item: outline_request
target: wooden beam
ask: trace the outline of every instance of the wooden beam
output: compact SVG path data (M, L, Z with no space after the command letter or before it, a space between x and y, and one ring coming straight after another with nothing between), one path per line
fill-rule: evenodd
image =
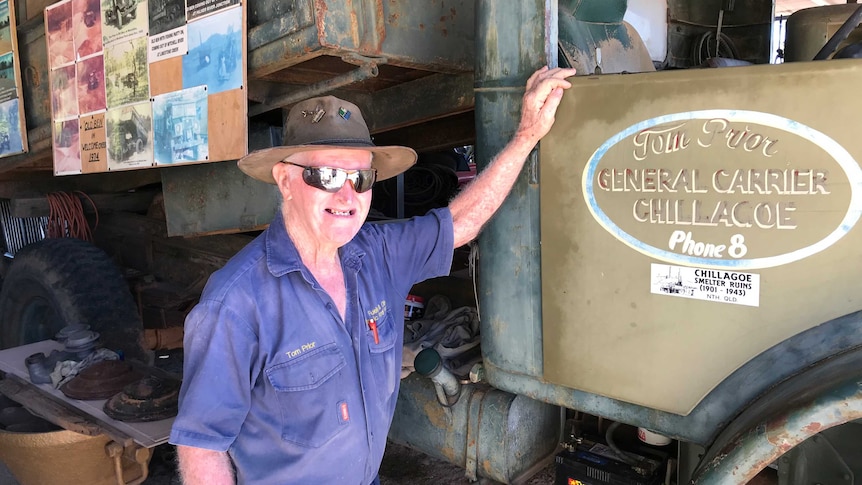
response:
M378 134L373 138L377 145L401 145L408 146L419 152L437 151L460 146L470 145L475 142L475 129L474 112L470 111L445 118L432 120L423 124L410 126Z
M446 74L435 74L372 93L356 93L343 90L332 94L354 102L360 109L372 135L472 111L475 103L473 72L454 75Z
M106 173L54 177L50 172L26 173L9 172L0 174L0 198L6 198L10 199L23 196L32 196L45 194L49 192L79 190L88 193L122 192L161 182L160 169L148 169L144 170L131 170Z
M65 429L89 436L96 436L102 434L106 434L106 430L89 420L81 413L68 406L59 403L19 381L16 376L7 375L6 379L0 380L0 393L19 403L33 414Z
M146 212L155 194L155 191L138 191L115 194L93 194L87 195L92 202L85 197L78 195L85 213L93 213L94 209L100 212L107 211ZM36 197L18 197L11 199L11 216L24 218L31 217L49 217L50 209L47 196L38 196Z

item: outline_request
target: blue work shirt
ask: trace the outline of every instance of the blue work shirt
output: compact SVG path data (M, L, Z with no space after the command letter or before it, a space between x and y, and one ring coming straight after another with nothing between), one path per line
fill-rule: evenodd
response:
M179 410L170 435L170 443L228 452L236 467L238 484L368 484L376 477L383 454L400 383L405 297L416 282L449 273L453 251L452 215L446 207L404 222L364 225L354 239L339 250L347 294L346 321L342 321L335 304L303 264L279 214L268 229L210 277L200 301L185 320L184 371ZM371 319L376 323L377 337L369 326Z

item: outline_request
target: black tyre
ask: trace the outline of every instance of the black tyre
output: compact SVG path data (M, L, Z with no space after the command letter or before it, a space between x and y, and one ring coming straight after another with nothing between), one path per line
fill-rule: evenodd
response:
M8 348L51 338L65 325L82 322L101 334L102 346L123 352L126 358L146 362L146 353L143 348L142 323L127 284L107 254L91 244L77 239L64 238L60 239L47 239L27 246L17 253L0 290L0 347Z

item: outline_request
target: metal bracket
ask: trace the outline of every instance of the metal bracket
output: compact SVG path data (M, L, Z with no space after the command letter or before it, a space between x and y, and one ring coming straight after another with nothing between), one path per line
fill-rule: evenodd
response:
M465 457L465 475L471 481L478 481L478 458L479 436L481 427L482 405L486 392L483 390L477 390L471 394L468 409L467 431Z
M387 57L373 57L365 56L355 53L348 53L341 57L341 59L343 62L359 66L372 65L377 66L389 63Z
M268 100L262 104L250 106L248 112L249 117L257 115L293 104L297 102L327 93L337 89L369 79L377 77L378 73L378 64L386 60L382 58L366 58L370 62L363 63L356 69L334 77L308 86ZM351 56L344 56L343 60L350 63Z

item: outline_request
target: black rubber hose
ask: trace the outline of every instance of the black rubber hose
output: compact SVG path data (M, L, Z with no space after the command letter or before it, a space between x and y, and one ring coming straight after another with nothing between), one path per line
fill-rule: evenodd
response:
M634 466L638 466L638 460L629 455L617 446L613 436L616 429L620 426L620 422L615 422L610 425L606 431L605 438L608 447L617 455L620 460L629 465Z

